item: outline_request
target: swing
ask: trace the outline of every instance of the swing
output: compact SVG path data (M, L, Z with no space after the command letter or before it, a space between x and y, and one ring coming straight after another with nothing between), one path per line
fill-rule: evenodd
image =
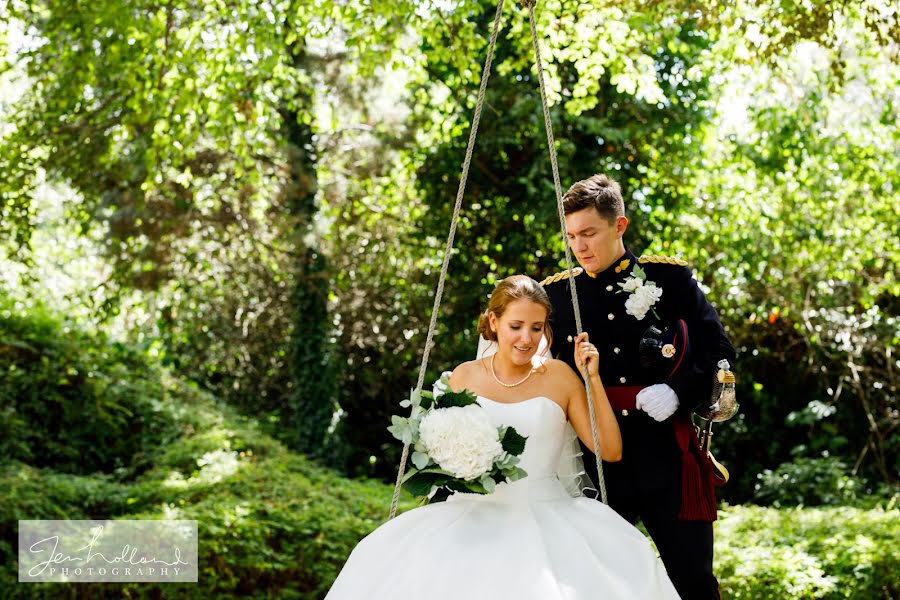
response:
M415 393L422 390L440 306L466 184L481 115L503 8L505 0L499 0L497 7L468 142L449 232L421 363ZM574 278L577 273L573 270L571 250L567 237L556 151L545 87L544 75L535 22L534 9L536 0L519 0L528 11L541 95L541 99L561 231L565 245L566 261L577 332L580 336L583 330L577 293ZM411 444L407 443L403 447L388 519L393 519L396 514L402 482ZM600 448L599 434L591 391L585 372L584 377L594 448ZM595 452L599 491L603 502L608 504L600 452Z

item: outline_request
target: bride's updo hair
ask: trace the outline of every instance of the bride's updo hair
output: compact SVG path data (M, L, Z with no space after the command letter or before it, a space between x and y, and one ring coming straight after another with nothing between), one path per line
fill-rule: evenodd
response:
M484 338L490 341L497 341L497 334L490 329L489 313L493 312L498 318L502 317L507 307L511 302L522 299L529 300L538 304L546 309L548 321L553 307L545 290L537 281L525 275L514 275L501 280L495 288L490 298L486 312L482 313L479 318L478 331ZM544 332L549 344L551 340L551 334L546 322Z

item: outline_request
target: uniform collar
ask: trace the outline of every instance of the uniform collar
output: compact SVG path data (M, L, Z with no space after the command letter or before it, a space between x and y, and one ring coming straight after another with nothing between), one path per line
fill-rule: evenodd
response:
M616 260L605 270L598 273L592 273L588 272L587 274L592 282L605 284L626 278L632 270L637 264L637 257L626 247L623 255Z

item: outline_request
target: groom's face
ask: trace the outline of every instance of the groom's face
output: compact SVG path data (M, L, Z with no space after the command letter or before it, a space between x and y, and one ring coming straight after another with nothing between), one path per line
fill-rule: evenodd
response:
M622 237L627 226L628 221L626 217L620 216L611 221L601 216L595 208L588 208L566 215L565 219L569 243L580 265L589 272L596 273L606 270L624 251Z

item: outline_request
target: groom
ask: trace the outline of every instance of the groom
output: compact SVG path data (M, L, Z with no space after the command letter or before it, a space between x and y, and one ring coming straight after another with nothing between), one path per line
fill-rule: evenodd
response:
M716 512L711 465L699 447L690 416L692 410L709 404L716 363L724 357L733 366L735 353L720 321L683 260L656 256L636 257L622 241L628 225L619 184L603 174L573 184L563 198L567 235L581 268L574 271L583 328L600 352L600 374L620 426L623 442L623 459L617 463L603 463L609 505L630 522L641 520L656 544L673 584L684 600L720 599L717 581L712 572L713 528ZM577 335L567 270L542 281L553 305L551 354L575 367L572 340ZM587 472L597 481L595 459L583 446Z

